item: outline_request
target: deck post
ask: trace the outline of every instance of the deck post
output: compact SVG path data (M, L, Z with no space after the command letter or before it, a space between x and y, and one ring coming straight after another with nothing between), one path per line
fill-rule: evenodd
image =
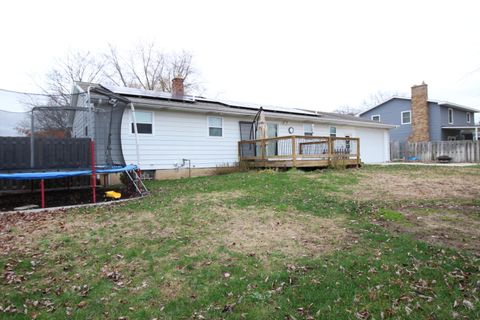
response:
M356 139L357 143L357 148L356 152L357 150L356 159L356 163L357 169L360 165L360 139L358 138Z
M294 169L296 166L296 138L293 134L291 138L292 148L292 165Z
M241 162L241 141L238 141L237 148L239 163Z
M263 167L267 166L266 165L266 142L264 138L262 138L261 141L261 159L263 162Z
M328 139L328 164L330 167L332 163L333 151L333 141L331 136L329 136Z

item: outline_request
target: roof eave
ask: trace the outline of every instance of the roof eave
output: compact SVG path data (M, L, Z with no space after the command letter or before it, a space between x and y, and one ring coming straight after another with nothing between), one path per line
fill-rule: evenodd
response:
M193 107L191 103L186 104L182 102L176 101L161 100L137 98L130 98L132 103L152 108L158 108L183 111L196 112L210 112L236 115L253 116L258 112L258 109L241 107L234 107L213 103L203 103L197 102ZM267 116L285 119L295 119L303 121L313 121L319 123L346 125L350 125L381 129L389 129L394 128L397 126L380 123L375 123L363 121L362 120L356 121L341 119L330 118L317 115L299 114L276 111L264 110Z
M453 108L460 109L466 111L475 113L479 113L480 111L480 110L473 108L446 101L440 101L436 103L440 106L448 106Z

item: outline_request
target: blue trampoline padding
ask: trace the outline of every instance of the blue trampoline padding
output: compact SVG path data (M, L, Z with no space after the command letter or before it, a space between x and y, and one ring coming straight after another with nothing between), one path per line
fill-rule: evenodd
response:
M91 175L93 171L89 170L83 170L81 171L66 171L44 172L32 172L18 173L0 174L0 179L21 180L41 180L62 178L78 176L85 175ZM105 169L97 169L95 173L114 173L119 172L136 170L138 166L134 165L128 165L124 167L117 167Z
M99 173L113 173L120 172L137 170L139 168L135 165L128 165L124 167L116 167L105 169L99 169L101 168L96 169L96 172Z

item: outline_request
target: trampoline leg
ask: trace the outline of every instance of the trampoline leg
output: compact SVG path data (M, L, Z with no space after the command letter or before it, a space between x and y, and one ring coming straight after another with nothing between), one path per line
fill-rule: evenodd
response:
M94 175L92 175L92 199L93 203L96 203L96 179Z
M45 194L44 181L42 178L40 181L41 197L41 208L45 208Z

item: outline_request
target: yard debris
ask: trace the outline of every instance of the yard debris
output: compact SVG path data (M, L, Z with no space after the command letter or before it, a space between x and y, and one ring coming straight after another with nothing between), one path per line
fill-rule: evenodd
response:
M463 304L467 309L472 310L476 309L475 308L472 302L469 301L465 299L463 300Z
M368 310L361 310L363 311L356 312L355 315L356 318L362 320L369 319L370 317L370 312L369 314Z
M112 280L118 287L122 287L124 286L124 282L122 281L123 277L122 275L117 269L113 268L113 269L108 266L109 265L104 265L102 268L102 275L106 278Z

